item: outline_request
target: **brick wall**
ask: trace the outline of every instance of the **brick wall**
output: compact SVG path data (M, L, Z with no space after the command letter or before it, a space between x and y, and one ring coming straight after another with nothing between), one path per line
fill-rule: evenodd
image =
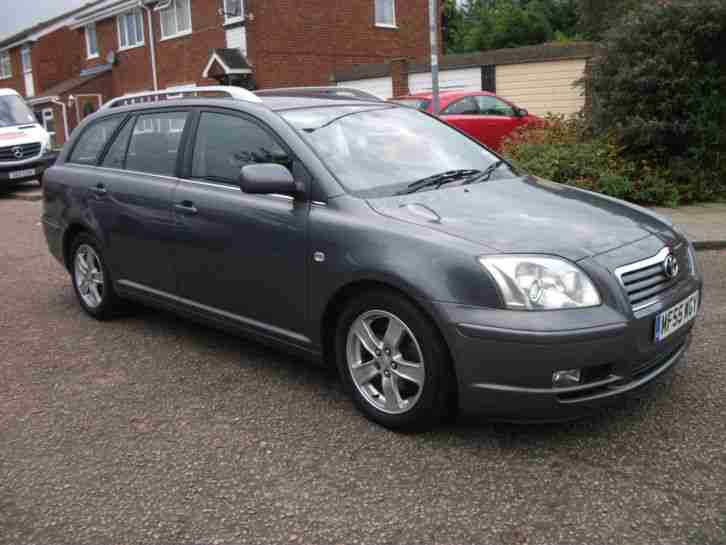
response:
M248 57L254 68L254 76L258 87L270 87L300 85L329 85L336 70L357 64L381 62L397 57L421 57L428 53L428 16L426 0L396 0L397 29L379 28L374 25L374 0L349 0L345 2L326 0L245 0L245 11L254 15L254 20L247 22ZM192 35L162 41L159 13L153 14L159 88L189 83L206 84L215 82L201 78L212 49L226 47L224 17L218 14L219 0L193 0L192 5ZM75 30L77 38L76 50L82 60L82 67L87 68L104 63L108 51L117 51L118 64L112 69L113 95L153 89L147 17L144 11L145 46L119 52L116 17L96 23L100 58L87 61L84 29Z
M336 71L353 65L381 62L396 57L420 57L428 54L428 14L426 0L396 0L397 29L375 27L373 0L349 0L345 2L332 2L328 0L276 0L246 0L246 10L253 13L255 19L247 25L249 57L254 66L254 76L259 87L272 87L294 85L329 85Z
M31 52L35 90L36 95L42 94L42 92L59 83L77 76L79 72L81 59L76 47L77 39L76 32L72 31L66 27L64 27L42 37L32 45Z

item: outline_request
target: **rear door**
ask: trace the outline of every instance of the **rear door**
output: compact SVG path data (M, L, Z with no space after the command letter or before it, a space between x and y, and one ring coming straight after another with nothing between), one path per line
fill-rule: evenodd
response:
M288 167L299 181L305 179L305 170L272 131L258 120L237 112L211 109L200 111L196 121L195 138L189 140L185 153L184 175L177 188L174 199L174 212L177 228L174 264L178 281L177 290L180 296L205 311L282 340L305 346L310 340L303 336L307 311L307 246L309 203L280 195L251 195L243 193L239 186L240 170L246 164L276 162Z
M102 162L95 188L100 197L108 202L106 215L103 219L116 279L123 284L142 289L152 289L173 293L175 287L174 272L172 264L173 243L176 232L172 210L172 196L178 180L176 176L178 157L189 111L181 109L145 112L129 120L109 148Z

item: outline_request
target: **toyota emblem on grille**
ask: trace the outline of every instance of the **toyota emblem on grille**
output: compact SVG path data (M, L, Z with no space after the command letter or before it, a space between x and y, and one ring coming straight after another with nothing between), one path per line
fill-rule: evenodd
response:
M673 254L669 254L663 263L663 268L666 275L670 280L678 276L680 268L677 258Z
M17 146L12 149L13 154L16 159L22 159L24 155L23 150L21 147Z

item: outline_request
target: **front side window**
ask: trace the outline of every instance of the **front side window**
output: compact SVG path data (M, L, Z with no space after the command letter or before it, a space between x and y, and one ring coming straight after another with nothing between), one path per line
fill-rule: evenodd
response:
M95 58L99 56L97 37L96 27L95 23L91 23L85 27L85 34L87 50L87 58L90 59Z
M133 120L130 120L118 134L116 138L110 147L102 163L102 166L110 168L123 169L125 165L126 154L131 133L134 128Z
M36 117L23 100L18 95L0 95L0 128L35 123Z
M96 164L102 151L122 120L123 116L116 116L97 121L90 126L82 133L74 147L69 160L70 163L92 165Z
M181 35L187 34L191 32L191 23L190 0L171 0L168 7L162 10L160 14L162 39L170 38Z
M315 108L282 112L283 117L295 127L346 189L355 195L366 198L391 195L405 190L410 183L451 171L485 171L499 159L482 146L443 122L411 108L358 106L360 107ZM515 174L504 165L494 173L496 178L510 177Z
M377 26L392 27L396 27L395 8L395 0L375 0L375 23Z
M480 115L491 116L504 116L513 117L515 114L513 107L501 100L493 96L477 96L476 99Z
M192 172L192 178L211 180L234 184L238 184L241 168L246 165L256 163L278 163L287 166L289 162L287 153L274 139L270 134L255 123L242 118L225 114L211 113L203 113L200 118L194 150Z
M188 114L184 112L165 112L140 115L137 119L129 144L124 167L129 170L165 176L174 176L182 133Z
M12 77L12 66L10 52L8 51L0 52L0 78L5 79Z
M144 32L143 17L140 10L134 10L118 16L117 23L118 21L119 45L121 49L126 49L143 45L144 43Z
M473 97L464 97L449 105L442 111L442 115L479 115L479 109L477 104Z

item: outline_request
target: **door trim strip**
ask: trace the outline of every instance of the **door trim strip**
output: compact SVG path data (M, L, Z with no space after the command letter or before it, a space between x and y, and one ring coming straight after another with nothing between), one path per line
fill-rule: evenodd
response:
M301 343L311 345L311 340L303 335L259 321L203 304L131 281L125 280L119 280L118 283L123 286L141 291L179 303L193 308L247 325L280 336L289 338Z

